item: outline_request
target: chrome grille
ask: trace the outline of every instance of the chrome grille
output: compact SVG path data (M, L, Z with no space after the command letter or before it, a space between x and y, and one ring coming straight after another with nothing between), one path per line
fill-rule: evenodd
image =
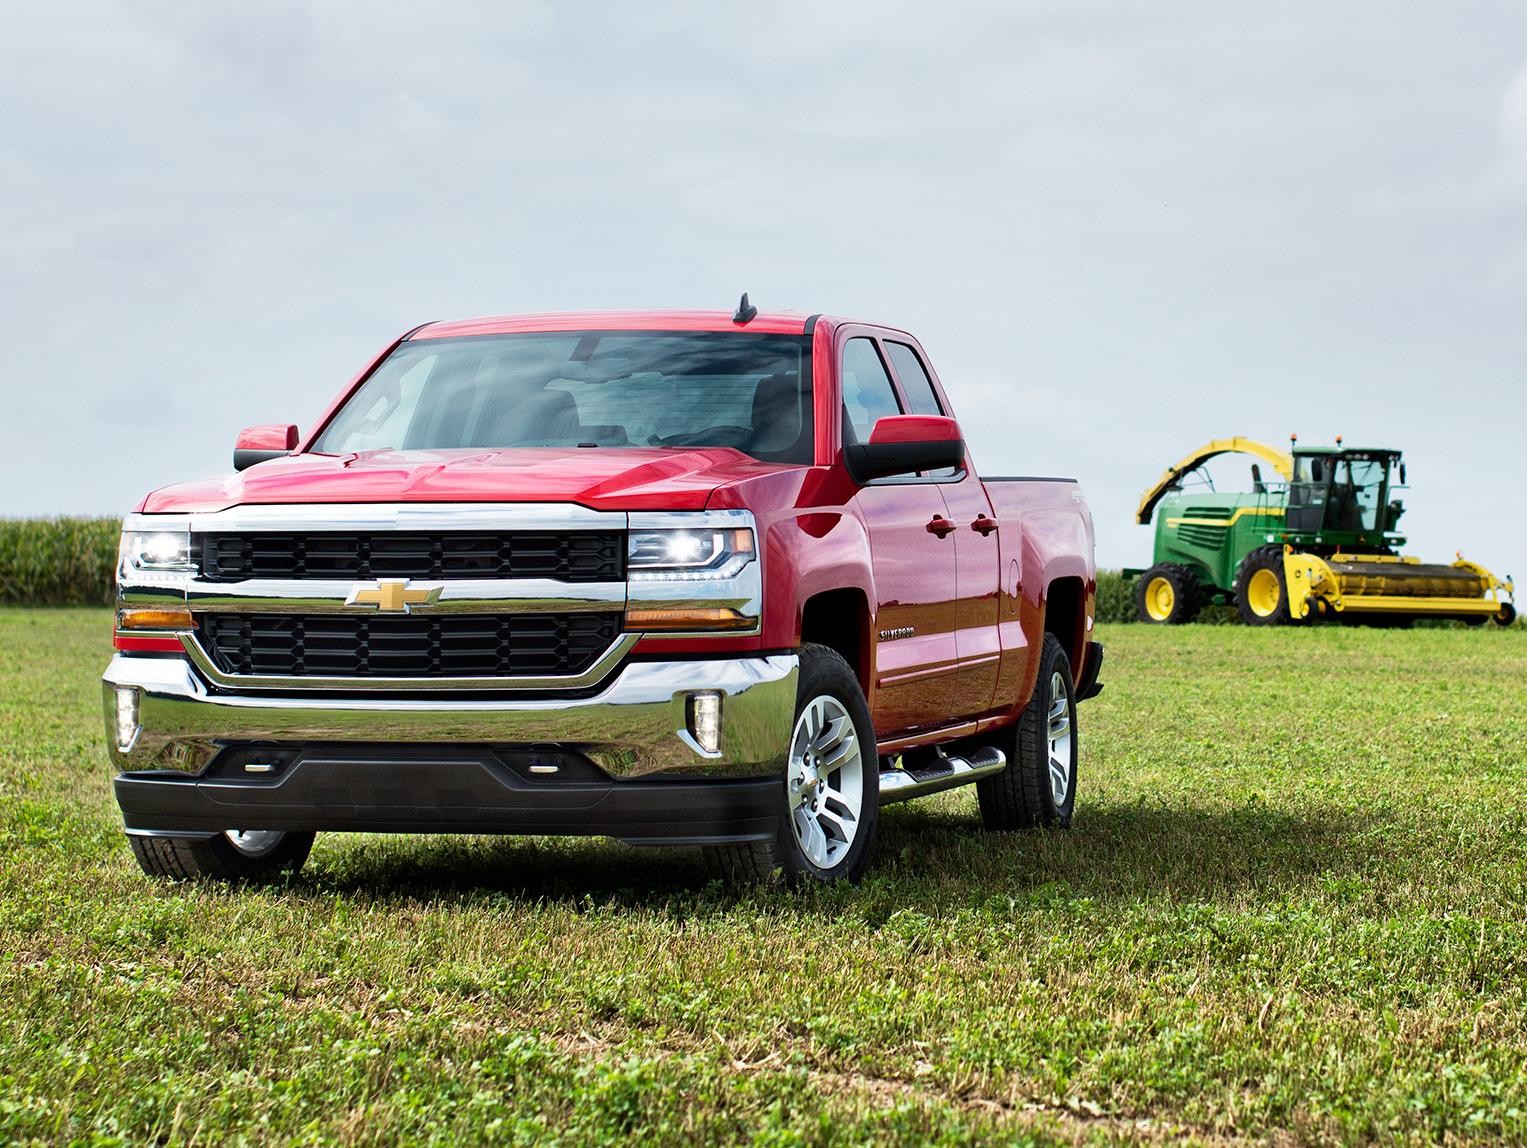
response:
M383 531L377 532L284 532L202 533L192 538L202 579L219 583L262 578L365 579L383 577L418 579L485 578L542 578L573 582L619 581L624 578L625 539L621 531L576 531L442 532Z
M413 615L289 614L208 612L196 616L198 640L217 668L227 674L291 677L446 678L543 677L576 675L588 669L612 645L620 631L622 616L615 612L482 615Z

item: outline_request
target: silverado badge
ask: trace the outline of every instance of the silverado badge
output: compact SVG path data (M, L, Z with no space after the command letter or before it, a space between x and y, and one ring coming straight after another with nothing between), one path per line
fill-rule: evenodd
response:
M409 587L407 579L381 579L371 586L361 585L353 587L346 600L346 606L371 606L382 612L411 612L411 607L419 605L433 605L438 599L444 587Z

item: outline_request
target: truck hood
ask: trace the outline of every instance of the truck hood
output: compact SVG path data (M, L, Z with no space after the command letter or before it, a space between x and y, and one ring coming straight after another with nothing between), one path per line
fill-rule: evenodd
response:
M310 503L416 502L571 502L597 509L702 509L718 486L786 468L761 462L730 448L537 448L529 449L422 451L387 450L344 455L304 454L269 460L240 473L173 485L152 493L139 509L148 513L212 512L236 505Z

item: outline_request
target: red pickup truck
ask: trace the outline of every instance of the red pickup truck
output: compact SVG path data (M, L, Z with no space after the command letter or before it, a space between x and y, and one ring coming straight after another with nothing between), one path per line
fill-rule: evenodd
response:
M429 323L405 333L368 365L304 437L292 426L253 427L238 438L234 473L151 493L123 523L113 657L102 684L116 795L136 858L149 875L250 879L301 866L318 831L593 834L641 844L701 844L725 877L855 878L864 870L880 805L974 782L984 823L994 830L1069 823L1077 793L1076 702L1098 692L1102 647L1091 639L1095 585L1092 524L1079 487L1065 478L978 478L929 359L913 336L892 328L816 315L759 313L744 300L737 312L559 314Z

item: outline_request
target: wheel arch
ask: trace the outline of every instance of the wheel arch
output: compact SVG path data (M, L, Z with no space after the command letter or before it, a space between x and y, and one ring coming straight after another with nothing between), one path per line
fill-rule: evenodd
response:
M1052 579L1047 585L1043 605L1043 633L1053 635L1062 646L1072 667L1073 675L1079 674L1083 664L1087 639L1086 618L1086 585L1080 576L1068 575Z
M868 595L861 587L847 586L818 591L807 598L801 604L797 644L818 644L834 650L843 657L858 679L866 697L870 696L871 615Z

